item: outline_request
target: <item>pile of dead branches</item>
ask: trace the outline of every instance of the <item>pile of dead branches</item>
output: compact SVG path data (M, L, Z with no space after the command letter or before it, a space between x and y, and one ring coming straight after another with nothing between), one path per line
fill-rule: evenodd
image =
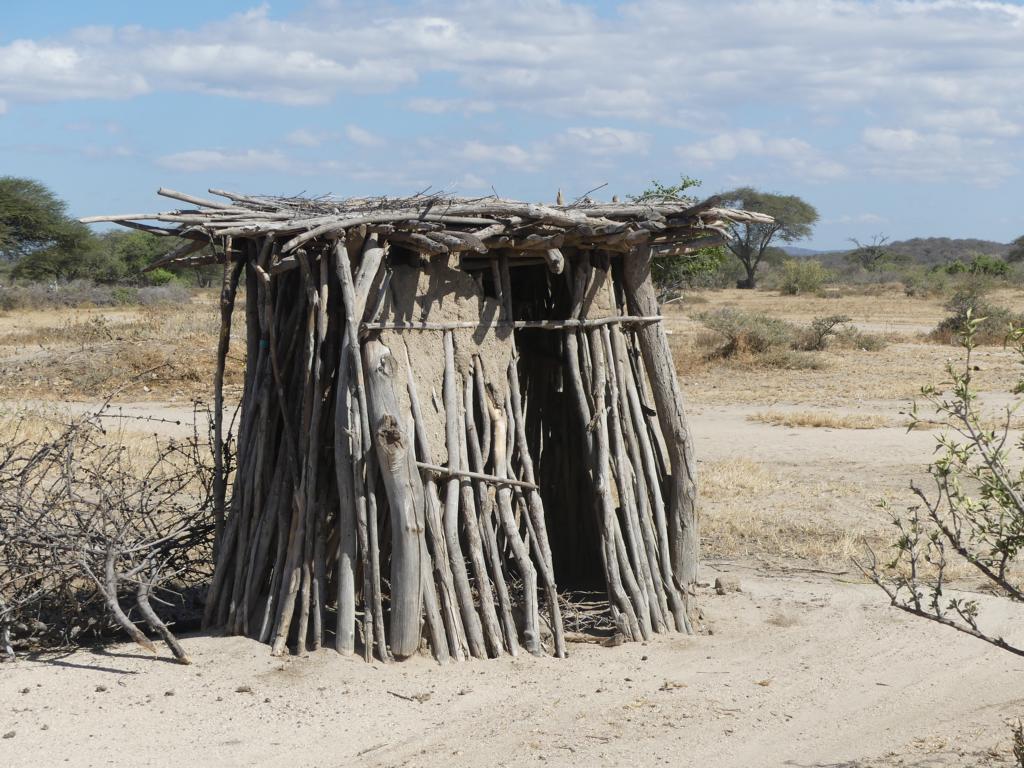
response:
M685 200L672 200L599 204L586 199L570 205L541 205L490 197L473 199L423 194L405 198L295 198L242 195L221 190L209 190L226 201L210 200L162 188L160 195L194 204L196 208L157 213L140 213L82 218L83 223L111 222L159 235L183 237L184 243L148 269L171 265L201 265L222 259L206 249L211 242L234 238L240 240L270 237L279 243L271 271L284 271L300 266L296 256L304 246L317 240L336 238L358 227L380 239L428 255L459 253L469 262L492 251L506 251L520 259L545 259L560 273L564 248L596 248L624 254L639 246L649 246L655 256L677 255L726 242L728 221L770 221L770 217L754 212L723 208L715 197L698 204Z
M28 417L15 424L0 444L0 657L13 658L16 649L65 646L102 636L118 626L143 647L156 654L156 647L133 619L143 622L167 643L177 660L188 664L188 658L167 624L159 617L152 603L163 604L162 612L185 618L191 609L187 601L209 577L213 531L213 462L209 440L196 429L189 439L130 443L104 428L110 421L106 407L40 435ZM231 453L226 449L227 470L231 470Z

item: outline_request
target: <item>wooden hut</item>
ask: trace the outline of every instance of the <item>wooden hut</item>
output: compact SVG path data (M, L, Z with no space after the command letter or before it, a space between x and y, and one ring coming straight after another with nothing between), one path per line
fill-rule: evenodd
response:
M193 207L168 213L95 218L185 239L159 266L223 261L222 322L215 389L218 448L222 439L223 374L237 289L244 284L246 367L233 480L219 467L216 560L206 611L207 624L271 644L274 654L332 644L339 652L405 658L426 646L439 661L519 653L566 655L561 589L598 591L605 614L625 641L645 639L657 633L694 631L687 592L696 575L699 546L693 447L650 273L651 259L723 242L725 222L764 217L717 207L717 200L555 205L423 195L408 198L314 199L247 196L211 189L219 201L159 190Z

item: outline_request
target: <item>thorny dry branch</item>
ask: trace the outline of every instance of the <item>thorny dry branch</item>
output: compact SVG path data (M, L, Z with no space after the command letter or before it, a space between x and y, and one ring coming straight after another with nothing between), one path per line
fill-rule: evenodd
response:
M190 663L187 654L153 607L154 601L180 614L185 592L208 580L213 532L213 459L208 436L200 434L198 425L211 421L197 412L192 436L182 440L160 440L154 436L152 444L131 447L104 428L110 400L95 411L61 426L53 436L31 437L25 416L16 423L12 435L0 442L0 658L14 659L15 647L62 646L118 626L140 645L155 654L157 649L121 605L132 598L142 620L164 640L180 663ZM230 439L223 450L228 472L234 463Z
M898 532L893 560L881 565L875 552L868 547L865 562L856 562L865 575L885 591L894 607L961 631L1014 654L1024 656L1024 650L980 627L978 601L948 594L948 556L951 552L983 575L1000 595L1014 602L1024 602L1024 583L1021 579L1019 557L1024 545L1024 470L1014 468L1013 449L1024 452L1024 438L1014 438L1010 425L1021 400L1006 407L997 429L984 426L991 422L980 406L972 382L975 331L984 319L968 316L962 340L967 354L960 366L951 363L946 367L951 380L948 393L930 385L922 390L922 400L933 408L944 431L937 439L937 457L927 468L935 486L931 494L913 482L910 488L920 502L903 513L895 512L884 503ZM1007 337L1024 363L1024 327L1012 329ZM910 429L921 422L915 403ZM1024 376L1011 393L1024 395Z

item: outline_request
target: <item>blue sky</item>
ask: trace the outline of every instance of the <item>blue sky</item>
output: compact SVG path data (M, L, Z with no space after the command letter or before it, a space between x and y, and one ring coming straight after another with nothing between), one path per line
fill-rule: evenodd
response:
M147 211L169 206L154 195L161 184L198 194L210 187L270 193L407 194L429 186L471 196L490 192L526 200L551 200L559 187L571 198L606 183L597 196L638 192L653 178L670 181L682 173L700 178L707 194L743 184L801 196L818 207L822 220L807 247L844 247L847 238L941 236L1010 240L1024 233L1024 2L977 0L741 0L737 2L498 0L370 3L359 0L228 1L159 3L41 0L6 4L0 23L0 173L36 177L53 188L77 215Z

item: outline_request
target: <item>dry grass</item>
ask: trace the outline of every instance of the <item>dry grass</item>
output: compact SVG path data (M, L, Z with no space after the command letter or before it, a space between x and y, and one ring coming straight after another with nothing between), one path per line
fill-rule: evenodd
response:
M749 405L770 407L780 403L802 406L842 408L867 401L889 401L897 411L919 395L922 385L943 383L946 362L960 359L960 349L923 343L894 344L876 352L844 350L815 353L823 364L820 368L788 369L710 361L684 337L673 336L671 344L681 384L688 399L701 405ZM1019 366L1012 351L997 347L975 349L974 358L979 368L973 379L981 392L1007 392L1019 378Z
M768 471L761 463L743 458L728 461L702 462L700 466L700 492L703 499L713 501L726 501L741 496L747 496L766 493L780 486L779 480Z
M125 386L124 396L134 399L159 399L184 400L207 397L212 376L219 320L215 305L209 296L201 296L182 306L103 310L76 310L11 312L0 325L0 397L44 399L95 398ZM226 374L226 385L231 388L242 383L244 344L236 323L233 347Z
M705 515L701 526L702 546L707 556L766 560L774 562L792 561L845 570L850 569L853 558L863 555L865 540L878 551L884 549L890 533L884 528L855 529L808 520L795 520L783 511L754 511L733 516Z
M759 462L740 458L733 460L701 463L699 478L701 495L705 504L701 522L702 547L708 556L778 561L797 561L825 567L848 569L854 556L862 553L865 539L877 548L883 548L887 532L880 516L867 514L855 526L821 519L805 513L809 500L840 495L858 497L864 493L860 486L831 484L809 474L795 476L787 472L773 472ZM872 502L865 498L863 502L866 512L872 512Z
M961 349L927 342L924 337L948 314L942 298L909 298L894 287L879 287L877 296L853 295L835 299L804 296L790 297L764 291L728 290L701 292L708 302L693 310L674 305L664 309L675 363L686 395L694 403L710 405L749 405L772 406L779 403L843 408L866 401L894 401L897 410L914 398L925 384L941 384L946 363L960 358ZM880 335L892 343L877 352L837 348L814 354L815 366L767 366L756 360L710 360L706 353L708 330L694 316L726 307L763 314L805 326L814 318L834 314L847 314L858 329ZM980 391L1007 391L1020 374L1013 352L997 346L976 349L975 360L980 370L974 376ZM1024 291L1007 289L994 292L987 299L1004 306L1024 306Z
M895 425L892 421L880 415L868 414L846 414L829 411L806 411L762 411L747 416L749 420L766 423L776 426L845 429L875 429Z

